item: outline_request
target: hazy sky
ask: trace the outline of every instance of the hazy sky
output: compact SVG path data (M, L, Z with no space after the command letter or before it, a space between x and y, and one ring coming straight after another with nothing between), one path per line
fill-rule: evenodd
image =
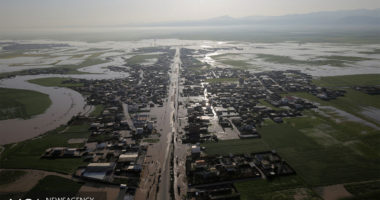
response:
M369 8L380 8L380 0L0 0L0 29L7 29L17 27L51 27L74 26L116 25L132 23L166 21L187 20L202 19L226 15L237 17L257 15L263 15L268 16L332 10Z

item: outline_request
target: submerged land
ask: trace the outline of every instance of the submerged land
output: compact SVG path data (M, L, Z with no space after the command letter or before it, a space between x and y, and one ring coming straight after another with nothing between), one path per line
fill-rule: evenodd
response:
M380 102L380 57L378 44L307 43L289 42L268 43L163 39L128 42L104 42L16 41L0 43L0 197L20 198L30 196L40 197L49 192L65 192L72 195L98 191L99 198L114 199L292 199L376 199L380 194Z

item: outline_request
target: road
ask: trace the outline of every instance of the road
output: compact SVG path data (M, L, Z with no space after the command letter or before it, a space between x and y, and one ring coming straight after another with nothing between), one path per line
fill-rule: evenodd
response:
M135 199L140 200L147 199L152 200L171 199L170 191L171 183L171 179L170 175L173 146L172 140L177 133L177 122L178 94L179 75L180 59L180 52L177 48L173 61L170 74L170 82L168 99L165 103L163 107L152 109L151 114L156 115L157 117L157 122L156 127L159 133L161 134L159 142L149 146L144 164L143 170L141 176L141 181L138 189L136 193Z

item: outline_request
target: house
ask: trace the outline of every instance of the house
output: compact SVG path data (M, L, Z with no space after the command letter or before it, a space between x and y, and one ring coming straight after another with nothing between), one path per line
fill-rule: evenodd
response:
M86 178L100 180L105 180L108 174L109 176L113 171L115 167L115 163L111 162L108 163L91 163L87 166L82 174L83 177Z
M191 150L191 157L194 159L199 158L201 153L201 149L199 145L192 145Z
M120 155L117 162L120 163L126 163L135 162L138 157L138 153L136 152L132 152L134 153L125 153Z

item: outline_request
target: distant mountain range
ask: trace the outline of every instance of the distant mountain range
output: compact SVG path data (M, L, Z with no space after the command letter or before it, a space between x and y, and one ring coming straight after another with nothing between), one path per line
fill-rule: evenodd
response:
M220 26L243 25L323 25L329 25L334 26L338 25L345 26L374 25L380 25L380 9L375 9L371 10L365 9L359 10L351 10L331 11L319 12L304 14L298 14L279 16L251 16L239 18L235 18L228 16L223 16L204 20L182 21L163 22L155 23L143 24L138 26Z

